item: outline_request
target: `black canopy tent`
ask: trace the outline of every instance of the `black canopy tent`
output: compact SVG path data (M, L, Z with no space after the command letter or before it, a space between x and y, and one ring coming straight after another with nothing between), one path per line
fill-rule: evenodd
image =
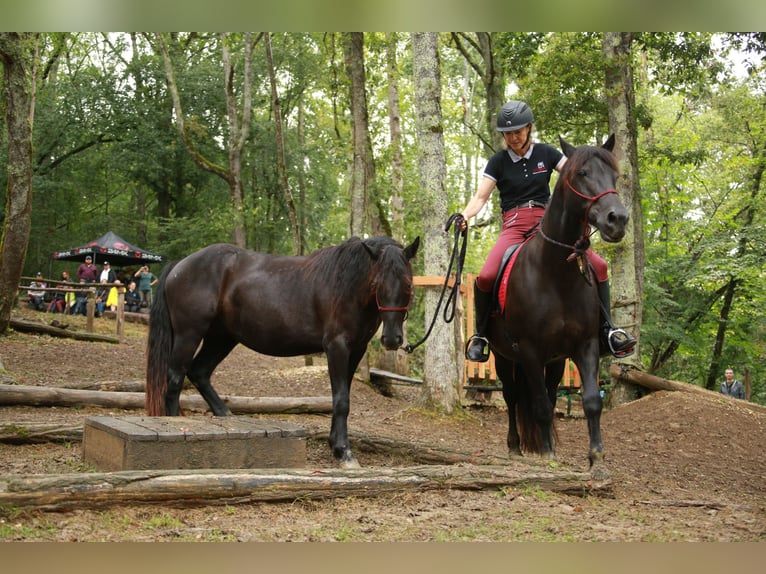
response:
M111 231L101 237L84 245L64 250L55 251L52 256L54 260L69 261L84 261L86 256L92 255L94 265L106 260L114 267L122 267L130 265L159 263L163 262L163 256L132 245Z

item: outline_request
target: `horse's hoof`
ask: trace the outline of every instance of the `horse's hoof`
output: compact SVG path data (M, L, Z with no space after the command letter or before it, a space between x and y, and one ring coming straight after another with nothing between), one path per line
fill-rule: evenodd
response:
M607 468L604 464L594 464L590 470L591 478L596 481L604 481L610 479L610 474Z
M344 469L348 469L361 468L361 465L355 457L352 456L348 458L340 461L340 468Z

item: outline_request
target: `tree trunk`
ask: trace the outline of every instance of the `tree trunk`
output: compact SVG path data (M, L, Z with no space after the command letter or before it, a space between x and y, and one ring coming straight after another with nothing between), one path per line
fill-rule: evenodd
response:
M444 147L440 91L441 85L438 50L438 38L436 33L413 33L412 38L413 64L413 74L415 81L416 128L422 196L425 275L443 275L448 267L450 243L448 235L443 228L448 216L448 198L444 185L446 178L446 163ZM461 321L458 316L450 325L437 319L425 350L423 400L427 405L439 405L446 413L451 413L460 407L460 387L463 364L458 342ZM427 320L432 317L438 304L439 291L430 288L426 293L425 311Z
M30 77L32 73L29 55L32 51L33 34L0 32L0 61L3 71L3 101L8 141L7 152L7 174L5 212L0 243L0 335L5 334L9 326L27 251L31 230L32 186L32 136L34 89L35 83Z
M529 473L529 466L520 464L503 466L424 466L397 468L318 469L164 470L152 470L52 475L0 476L0 505L17 508L33 508L58 511L71 509L102 508L141 503L183 505L250 503L347 497L368 497L397 492L440 490L499 490L505 488L534 486L541 489L575 495L583 495L608 487L608 483L592 484L589 474L553 469L538 469Z
M386 65L388 85L388 107L391 163L391 212L392 232L393 236L405 244L404 209L403 191L404 187L401 120L398 85L399 76L396 53L398 42L398 35L394 33L387 33L386 52ZM394 351L383 351L377 365L381 368L400 374L408 374L407 354L402 348ZM404 340L407 340L407 321L403 325Z
M351 106L353 138L352 136L353 157L351 187L351 216L349 228L350 235L361 236L372 229L367 218L369 210L369 191L372 181L373 174L371 169L372 165L368 135L368 123L367 104L365 90L365 79L363 33L344 33L343 37L345 61L347 73L351 83Z
M630 213L630 221L625 238L615 248L611 262L611 316L614 324L625 329L640 341L642 309L644 256L643 220L639 182L636 136L636 122L634 113L635 99L633 84L631 59L632 33L607 33L603 36L603 52L606 62L605 89L607 100L610 132L615 133L616 141L614 152L617 158L621 174L618 182L620 197ZM640 347L637 343L635 354L619 361L633 366L640 366Z

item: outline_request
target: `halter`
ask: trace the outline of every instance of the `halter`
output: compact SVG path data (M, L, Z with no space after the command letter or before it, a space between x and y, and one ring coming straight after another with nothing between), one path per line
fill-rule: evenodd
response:
M407 314L409 305L412 299L412 291L413 293L412 286L410 288L408 301L405 306L393 307L385 307L380 304L378 291L375 292L376 302L377 308L379 312L405 312L405 319Z

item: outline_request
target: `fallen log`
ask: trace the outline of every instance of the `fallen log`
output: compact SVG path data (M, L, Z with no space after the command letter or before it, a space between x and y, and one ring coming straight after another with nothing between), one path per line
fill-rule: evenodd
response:
M145 394L141 392L127 392L95 391L21 385L0 385L0 405L63 406L98 406L125 409L143 409L145 405ZM253 397L221 396L222 399L234 414L324 414L332 412L332 397ZM200 395L181 395L180 403L181 409L202 412L208 410L208 405Z
M624 369L616 363L612 363L610 367L610 375L614 378L630 383L636 384L654 391L662 390L671 391L689 392L701 394L710 394L711 391L695 385L661 378L636 369Z
M91 381L69 382L62 386L62 388L81 390L108 391L123 392L143 392L145 389L145 381L141 380L133 381Z
M421 442L409 440L405 441L389 437L374 436L354 431L349 431L349 439L353 449L362 452L394 456L420 464L433 464L440 465L463 464L490 465L506 465L510 459L506 457L499 457L482 453L466 453L437 447ZM329 435L325 430L310 434L310 438L315 440L328 441ZM535 465L535 459L526 459L525 463Z
M150 317L148 313L133 312L129 312L125 311L123 314L124 320L127 322L136 323L140 323L145 325L149 325L149 317ZM114 320L117 318L117 311L104 310L103 317L108 318Z
M494 490L532 486L551 491L583 495L608 488L608 482L594 484L588 474L556 469L530 471L528 465L518 463L504 466L425 466L393 468L329 469L296 469L129 471L56 475L0 475L0 506L58 511L139 504L158 504L180 506L207 504L229 505L240 503L290 501L298 499L323 499L347 496L368 497L403 491L424 491L446 489L471 490Z
M83 434L83 424L73 425L50 423L22 422L0 424L0 443L13 444L34 444L50 442L81 442Z
M68 329L64 329L43 323L12 318L10 321L10 326L17 331L30 333L45 334L52 336L82 340L93 342L103 342L119 344L119 339L115 337L93 333L75 331Z

